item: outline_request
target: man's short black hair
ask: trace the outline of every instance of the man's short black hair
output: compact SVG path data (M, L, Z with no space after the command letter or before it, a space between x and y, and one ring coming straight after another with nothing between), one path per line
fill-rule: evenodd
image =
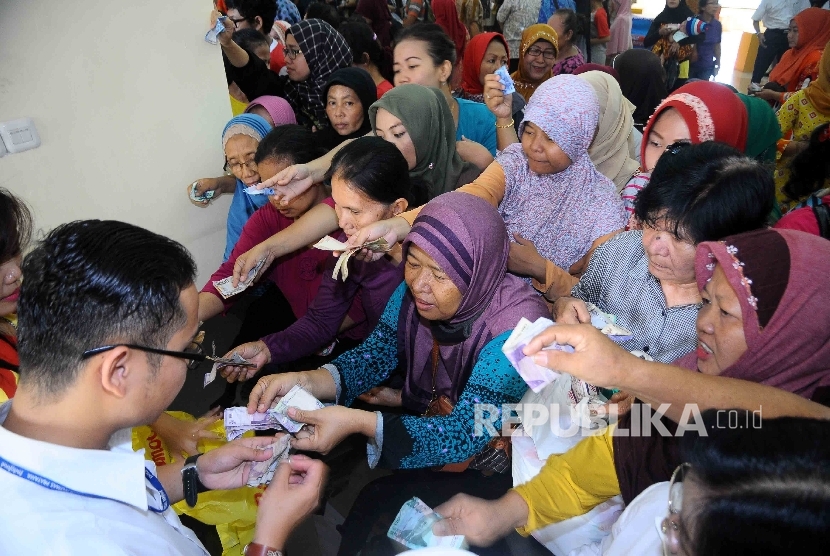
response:
M244 28L234 32L231 39L239 46L251 54L255 54L256 49L260 47L269 47L268 39L261 32L251 28Z
M767 224L774 203L774 183L771 171L760 163L749 158L728 145L710 141L695 145L673 146L659 158L648 185L640 191L635 202L635 215L643 223L653 227L663 223L676 236L696 244L762 228Z
M277 5L276 0L230 0L226 2L227 9L236 9L243 18L254 28L256 24L255 19L258 15L262 22L261 31L264 35L270 33L277 15Z
M180 302L180 293L194 282L196 267L191 255L181 244L137 226L117 221L85 220L61 225L50 232L25 259L22 268L24 278L18 304L18 343L21 383L33 384L40 393L57 395L73 384L84 363L81 358L83 351L113 343L135 343L164 349L172 336L185 325L188 317ZM151 365L157 368L162 356L147 354Z

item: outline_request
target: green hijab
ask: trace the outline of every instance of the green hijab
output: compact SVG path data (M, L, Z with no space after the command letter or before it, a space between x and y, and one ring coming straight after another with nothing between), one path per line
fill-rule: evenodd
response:
M456 131L451 112L444 96L440 90L413 84L404 84L393 88L369 108L369 116L373 130L376 130L376 117L378 109L383 108L400 119L409 134L414 145L416 156L416 165L409 173L412 178L423 180L428 185L429 199L458 188L461 174L476 170L475 166L462 160L456 151Z
M745 106L748 115L747 138L745 151L746 155L761 162L775 162L776 156L776 143L782 136L780 125L774 111L766 101L760 98L736 93Z

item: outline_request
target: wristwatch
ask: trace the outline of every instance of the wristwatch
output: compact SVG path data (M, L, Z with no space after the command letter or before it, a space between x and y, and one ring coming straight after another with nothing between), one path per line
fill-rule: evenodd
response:
M203 454L197 454L187 458L181 471L184 497L185 500L190 507L194 507L196 505L199 493L208 491L209 489L203 485L199 478L196 463L197 459Z
M243 556L283 556L282 552L276 549L257 543L252 542L245 546L242 552Z

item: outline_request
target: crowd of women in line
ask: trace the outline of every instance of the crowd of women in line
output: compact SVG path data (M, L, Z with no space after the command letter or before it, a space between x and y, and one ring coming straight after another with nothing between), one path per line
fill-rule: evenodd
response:
M267 410L297 384L330 405L317 411L291 411L292 418L311 424L292 439L293 448L332 456L353 435L364 435L367 464L394 472L365 486L346 519L340 554L389 554L384 532L403 503L415 495L444 515L435 532L463 534L479 554L508 554L503 537L516 529L560 550L602 554L659 553L661 541L672 554L770 553L817 546L830 514L827 442L830 392L830 310L824 298L830 261L826 188L830 179L829 124L809 127L791 114L803 106L830 107L830 50L824 47L809 85L788 97L777 117L768 101L707 80L691 80L668 95L661 59L649 50L628 50L614 59L614 68L578 65L574 12L563 8L521 33L515 94L493 73L511 60L509 41L499 33L477 33L460 51L440 25L417 22L382 41L390 32L358 4L360 17L335 28L316 17L280 27L285 71L275 72L265 31L270 15L250 17L243 0L226 3L232 20L245 19L257 34L230 26L218 36L229 81L252 102L222 130L226 175L198 180L186 188L191 200L204 209L216 195L232 194L224 259L199 294L199 319L217 318L247 296L251 302L231 349L255 366L223 368L228 387L217 406L246 403L250 412ZM600 434L580 436L551 452L536 441L539 473L514 487L508 442L474 433L477 406L499 407L493 424L501 431L501 406L531 400L568 407L600 392L622 415ZM31 224L26 208L5 192L0 196L2 273L2 392L13 397L16 365L13 317L20 258ZM547 390L532 393L501 350L520 318L557 321L524 348L524 355L562 374ZM713 413L703 413L705 440L677 430L691 406L704 410L764 411L761 430L722 431ZM195 453L206 422L184 423L165 415L153 426L175 453ZM348 262L348 277L340 279L331 253L308 247L329 234L355 248L382 238L390 248L382 253L363 249ZM573 523L587 530L602 504L621 498L626 508L610 532L555 539ZM589 303L614 317L632 336L617 345L590 324ZM641 418L665 427L667 436L614 435ZM235 286L257 268L256 285L225 299L213 282L230 277ZM810 24L796 17L799 33L786 64L799 65ZM573 347L572 352L542 349L554 343ZM797 131L782 150L782 133ZM245 188L274 191L252 196Z

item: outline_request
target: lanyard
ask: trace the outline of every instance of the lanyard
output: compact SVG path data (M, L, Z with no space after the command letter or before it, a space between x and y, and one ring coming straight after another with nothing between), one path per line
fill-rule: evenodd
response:
M92 498L101 499L114 500L108 497L76 491L52 480L18 466L0 457L0 469L27 480L40 486L51 490L73 494ZM170 507L169 498L163 486L157 477L154 475L145 466L145 477L158 492L161 500L162 508L154 508L148 504L148 508L155 513L163 513ZM122 502L117 500L113 501Z

